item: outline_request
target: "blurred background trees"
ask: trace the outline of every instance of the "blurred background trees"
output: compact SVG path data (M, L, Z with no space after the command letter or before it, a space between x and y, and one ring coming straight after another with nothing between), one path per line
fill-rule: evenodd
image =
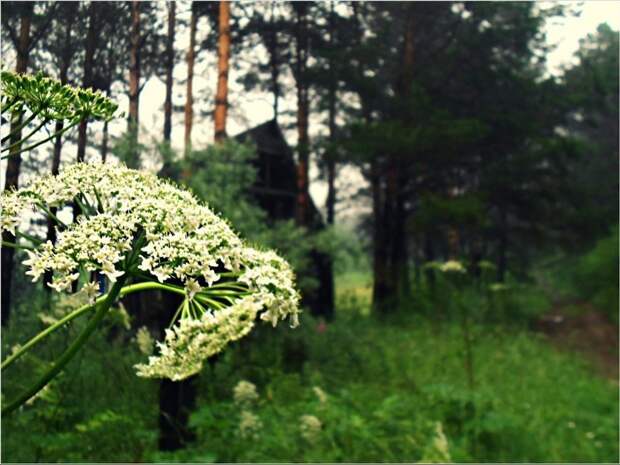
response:
M573 13L571 5L555 4L544 8L532 2L94 2L5 2L2 12L3 68L30 73L41 71L64 82L97 89L120 101L127 111L127 124L85 122L32 154L10 156L3 166L5 190L27 181L30 172L57 172L64 163L96 159L152 170L185 185L227 217L250 240L280 249L294 264L309 293L318 286L311 258L317 251L327 255L326 266L336 269L336 289L346 270L369 274L372 315L383 319L424 312L420 297L441 290L442 276L424 263L459 259L479 280L486 265L492 264L491 281L510 285L534 280L542 262L570 263L590 278L567 277L571 283L599 283L579 287L584 298L598 299L611 315L615 284L604 278L617 273L617 250L618 194L618 32L604 24L582 40L573 65L551 75L546 62L550 47L544 33L546 21ZM294 173L279 171L274 176L292 176L295 210L286 221L274 221L251 190L265 175L255 145L234 141L235 128L250 129L247 113L258 107L239 102L266 99L269 109L260 123L273 119L294 149ZM28 287L18 276L13 248L2 247L2 325L7 326ZM317 184L325 185L325 206L317 204L310 194ZM55 241L54 225L32 225L44 238ZM439 303L431 305L431 318L440 319L447 309ZM7 134L20 125L20 114L5 125ZM332 318L334 305L322 312L313 311L316 317ZM293 344L291 358L304 358L303 350ZM346 210L354 212L355 220L344 222ZM151 83L162 83L161 92L152 90ZM323 214L316 228L315 210ZM180 448L191 435L172 445Z

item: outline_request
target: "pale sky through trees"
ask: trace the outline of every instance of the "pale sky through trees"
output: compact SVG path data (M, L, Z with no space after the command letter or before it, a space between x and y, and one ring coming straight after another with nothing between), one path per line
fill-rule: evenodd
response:
M606 21L614 30L620 29L620 1L599 1L592 0L584 2L560 2L575 6L583 12L579 17L556 18L550 21L546 28L548 43L558 47L547 56L549 73L560 74L562 66L570 65L579 46L579 40L588 34L595 32L598 25ZM246 95L235 82L238 77L246 71L231 69L230 73L231 93L231 108L228 125L231 136L272 118L271 97L268 93L254 92ZM153 137L157 137L163 124L163 105L164 83L157 79L153 79L144 88L140 111L145 123L152 117L154 123L148 128ZM215 77L213 73L205 74L207 66L215 69L215 54L203 49L199 55L200 64L196 73L194 85L196 96L203 92L212 97L215 90ZM195 119L193 137L195 147L212 142L212 117L199 117L199 110L209 110L201 107L199 98L196 98ZM319 208L323 209L327 193L326 183L317 179L318 171L314 163L311 167L311 178L310 189L312 197ZM183 142L182 134L183 126L182 114L175 114L173 118L173 145L181 150ZM339 176L338 183L356 184L364 181L353 170L349 170L348 176ZM295 105L294 91L282 98L282 110L294 109ZM175 46L185 52L188 41L187 34L181 33L177 35ZM186 73L185 62L175 66L175 75L184 80ZM184 87L176 83L175 88L175 95L183 95ZM294 130L288 134L289 144L294 145L296 134ZM311 120L311 137L317 134L317 125L313 125ZM188 8L180 8L180 15L188 15ZM540 2L543 8L556 2ZM201 24L204 28L207 21L203 19ZM288 122L287 118L281 118L282 121ZM177 104L184 103L180 99Z

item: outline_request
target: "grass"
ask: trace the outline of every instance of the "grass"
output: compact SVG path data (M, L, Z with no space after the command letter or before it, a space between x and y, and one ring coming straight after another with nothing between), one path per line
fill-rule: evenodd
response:
M300 329L258 327L252 334L225 351L214 367L207 367L199 378L198 405L190 420L198 439L186 449L173 453L157 452L157 382L135 378L130 367L139 357L133 344L114 342L100 333L87 350L42 398L2 423L3 461L243 461L414 462L418 461L611 462L618 461L618 385L595 375L588 363L577 354L558 352L541 337L526 330L525 326L498 322L472 325L474 387L468 385L464 365L462 333L457 321L431 319L417 311L415 298L410 309L392 320L379 322L369 315L370 284L367 277L358 272L339 279L337 319L326 325L305 314ZM259 401L243 406L234 403L232 389L242 379L257 385ZM29 376L37 360L32 360L4 378L3 390L12 392L19 376ZM322 425L316 437L303 436L300 423L303 415L314 415ZM529 294L522 288L514 305L547 305L538 291ZM241 415L244 410L256 416L255 428L240 432ZM57 351L67 342L58 340L43 351ZM327 394L322 401L316 388Z
M364 316L369 316L371 307L367 304L371 301L372 295L372 279L367 272L347 272L338 277L335 288L335 298L340 307L346 307L350 311L355 310Z

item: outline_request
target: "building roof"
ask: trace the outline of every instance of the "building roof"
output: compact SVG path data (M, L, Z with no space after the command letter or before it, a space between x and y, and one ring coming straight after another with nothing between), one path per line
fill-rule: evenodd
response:
M256 144L259 151L273 155L289 156L294 162L294 156L293 152L287 143L281 130L276 120L272 119L245 131L235 136L233 138L244 143L250 139Z
M294 153L286 141L280 127L274 118L236 135L233 139L243 142L252 142L256 145L259 158L259 163L270 163L264 159L266 155L269 158L274 157L279 159L276 165L279 171L278 175L288 177L287 188L282 188L282 183L277 181L278 187L271 185L272 181L267 181L267 185L257 186L253 190L257 193L265 194L271 192L272 195L278 195L278 191L282 191L282 194L296 195L296 165ZM324 227L323 217L316 206L310 193L309 192L310 209L312 221L311 229L317 229Z

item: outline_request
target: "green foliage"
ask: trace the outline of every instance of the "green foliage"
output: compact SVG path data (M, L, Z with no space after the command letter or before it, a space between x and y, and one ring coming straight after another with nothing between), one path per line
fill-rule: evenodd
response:
M140 357L136 343L122 339L109 325L97 335L84 353L31 405L26 406L15 416L2 419L3 461L77 461L235 462L312 461L316 462L447 461L445 449L452 461L535 462L617 461L618 410L617 387L593 374L582 358L554 350L542 339L513 325L473 324L476 388L468 389L463 366L463 344L459 322L430 320L415 316L417 300L398 322L380 322L363 315L371 300L361 292L355 302L341 297L335 322L326 325L304 314L301 327L294 331L261 327L220 356L218 362L204 370L198 381L199 402L190 422L198 438L185 449L170 453L157 452L157 384L136 378L131 367ZM2 381L5 398L41 363L36 354L60 351L84 323L78 323L15 366L19 373ZM30 296L42 298L17 309L10 327L3 334L3 353L39 325L35 310L44 306L43 294L30 290ZM233 388L242 379L256 384L259 399L248 405L234 403ZM315 437L302 434L301 416L314 415L322 425ZM240 431L243 410L251 412L258 421L255 434L243 436ZM351 291L368 281L360 273L341 282ZM438 423L445 438L444 445L438 432ZM471 297L463 296L463 300L473 306Z
M177 169L181 178L192 190L199 197L207 201L214 210L220 212L246 237L265 228L266 214L256 204L252 198L249 190L256 180L257 174L252 162L256 155L256 150L254 146L247 144L242 144L232 140L227 140L220 144L212 144L206 150L192 151L180 162Z
M136 377L132 367L141 357L135 345L118 334L125 334L126 328L116 328L121 322L108 319L99 332L94 335L77 357L68 364L65 370L31 401L13 414L2 418L2 460L20 462L101 461L104 454L113 461L129 462L144 461L143 455L147 449L152 449L157 437L157 419L152 409L157 403L157 386ZM50 355L59 355L79 333L86 323L86 318L69 325L60 333L29 353L13 366L11 376L3 376L3 400L11 399L47 368ZM30 288L28 301L17 306L9 327L3 328L2 349L4 359L15 344L23 341L43 327L39 311L51 308L63 308L68 302L50 298L42 290Z
M520 281L509 275L504 283L495 282L496 267L489 262L483 261L478 264L481 276L475 277L470 270L465 274L455 277L448 273L433 271L434 281L430 283L427 273L434 268L433 264L424 265L421 274L421 279L415 283L411 299L416 313L433 320L458 320L465 309L469 318L482 325L495 325L525 328L535 319L549 310L551 303L544 291L530 283Z
M466 194L458 197L448 198L432 194L422 195L420 209L417 215L413 218L412 225L418 230L427 230L433 228L451 226L449 225L467 227L471 229L485 225L485 207L478 195Z
M618 227L615 227L609 236L598 241L595 247L578 261L572 273L572 284L582 298L592 302L594 306L604 311L613 321L618 322L618 311L619 293L618 289L619 275L618 267L619 259L619 245Z
M142 165L142 154L148 151L148 147L145 145L139 142L136 136L136 128L133 127L115 139L111 152L120 162L133 169L139 169Z
M451 324L437 330L429 323L416 319L399 326L380 326L366 318L342 316L322 333L317 331L317 323L306 317L300 334L305 355L301 370L292 371L280 354L294 346L286 334L251 343L252 348L239 346L239 354L230 353L206 377L201 406L191 418L199 437L195 451L214 453L218 461L416 461L433 457L429 450L436 438L436 423L440 423L447 440L450 455L454 461L552 461L615 460L618 454L616 439L618 427L613 411L617 411L617 399L612 385L592 378L582 363L552 350L534 336L518 331L478 327L476 352L478 383L476 391L468 390L460 367L462 350L458 328ZM256 438L241 439L238 432L241 408L232 401L231 386L241 379L248 379L257 384L260 399L253 409L262 425ZM309 444L300 434L300 415L315 415L322 424L319 440ZM316 393L316 386L328 395L323 403ZM215 378L223 383L214 385Z
M619 96L618 65L619 34L606 24L600 24L595 33L589 35L580 41L580 48L575 54L580 63L567 70L563 77L565 94L563 106L567 115L567 126L580 141L582 145L579 158L571 164L569 177L573 186L569 201L575 208L569 229L573 230L581 245L590 245L605 235L608 230L618 224L618 141L618 102Z

